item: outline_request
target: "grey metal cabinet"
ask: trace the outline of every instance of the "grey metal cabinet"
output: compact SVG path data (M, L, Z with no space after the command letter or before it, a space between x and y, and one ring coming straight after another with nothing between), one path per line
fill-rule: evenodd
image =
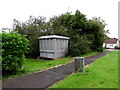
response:
M65 56L68 52L68 42L69 38L67 37L55 35L50 35L46 36L38 37L39 41L39 45L40 57L47 58L56 59L56 58Z

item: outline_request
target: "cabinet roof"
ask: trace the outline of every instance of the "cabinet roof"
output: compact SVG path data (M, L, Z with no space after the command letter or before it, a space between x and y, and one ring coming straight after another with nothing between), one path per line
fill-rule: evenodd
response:
M40 39L51 39L49 38L54 39L71 39L68 37L55 35L46 35L48 36L42 36L37 38Z

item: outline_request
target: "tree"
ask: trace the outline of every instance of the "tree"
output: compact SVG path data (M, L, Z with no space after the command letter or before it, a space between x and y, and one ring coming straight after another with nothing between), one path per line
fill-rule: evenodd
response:
M90 49L90 43L87 39L85 35L85 31L87 28L87 20L84 14L83 15L80 11L76 10L75 14L72 15L72 14L68 12L65 14L63 14L59 16L55 16L52 18L51 18L49 22L50 28L51 33L49 34L54 34L66 36L70 37L69 44L69 52L68 54L72 56L77 56L75 55L83 54L89 51Z
M76 32L74 34L76 35L78 32L80 36L81 35L85 34L85 30L87 29L87 20L85 15L80 12L81 11L76 10L75 14L74 15L68 14L65 16L65 26L70 30L69 33L74 32Z
M100 18L99 16L99 18L93 17L95 18L91 19L88 21L89 25L88 30L87 28L88 32L86 32L92 36L88 38L90 38L92 42L91 48L93 49L91 50L102 51L103 51L103 46L104 40L105 40L107 36L106 35L106 30L104 30L105 26L106 26L105 21Z
M51 35L55 35L53 34L59 35L68 36L68 31L67 27L64 26L64 14L63 14L59 16L55 16L51 18L50 19L48 23L49 27L50 28L48 28L46 33L49 35L50 34Z
M109 31L104 30L105 26L106 26L105 21L100 18L93 17L95 18L87 20L86 15L82 14L79 10L76 10L75 14L71 14L70 12L64 13L66 14L60 14L62 15L52 17L48 22L45 22L45 18L43 17L39 17L37 18L32 16L31 15L29 20L25 22L21 22L16 20L14 20L14 30L17 31L15 30L19 31L19 33L23 35L27 35L27 36L30 41L30 51L29 56L33 56L35 57L39 56L38 36L39 37L45 35L52 35L54 34L59 35L66 36L70 38L69 43L69 55L74 56L81 54L87 53L88 52L92 50L97 51L103 51L102 45L104 41L107 37L106 33Z
M14 20L14 26L13 27L14 31L18 31L19 33L23 35L27 35L27 37L30 41L30 52L26 55L28 56L37 58L35 57L39 56L39 48L38 37L43 36L46 31L46 25L45 18L43 17L38 16L40 17L36 17L30 16L29 20L24 22L21 22L17 20Z

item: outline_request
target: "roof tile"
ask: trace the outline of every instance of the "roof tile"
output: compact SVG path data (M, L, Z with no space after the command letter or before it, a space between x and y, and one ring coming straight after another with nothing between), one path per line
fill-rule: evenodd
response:
M110 44L116 44L118 39L114 38L110 38L112 39L105 40L105 42L103 43Z

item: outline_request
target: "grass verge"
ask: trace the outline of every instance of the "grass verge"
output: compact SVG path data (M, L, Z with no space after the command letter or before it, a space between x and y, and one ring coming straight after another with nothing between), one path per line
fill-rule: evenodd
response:
M116 51L112 51L114 52L111 52L105 56L99 59L91 65L88 67L86 67L86 73L74 73L69 76L63 80L55 84L51 87L49 88L118 88L118 52Z
M68 57L70 58L64 57L66 58L60 58L56 60L44 60L30 59L27 58L26 62L25 60L23 67L25 68L23 70L19 70L15 75L15 73L11 75L7 75L2 77L3 81L5 79L17 77L27 74L39 71L52 67L62 64L68 63L68 62L72 61L72 58Z
M88 57L94 55L101 53L102 52L89 52L83 55L79 55L78 57Z

